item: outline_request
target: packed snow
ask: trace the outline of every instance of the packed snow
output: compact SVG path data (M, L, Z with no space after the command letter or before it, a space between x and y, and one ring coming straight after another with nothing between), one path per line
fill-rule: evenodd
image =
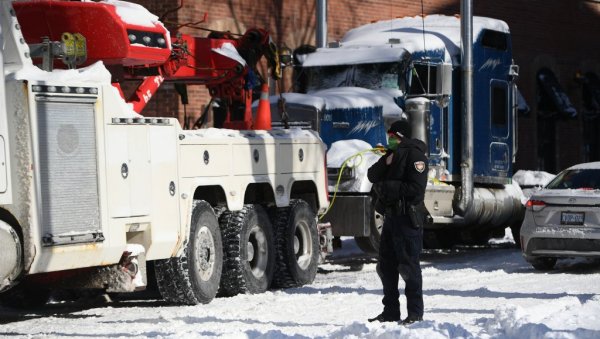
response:
M546 273L536 271L523 260L508 231L503 239L493 239L489 246L456 248L449 250L426 250L422 256L425 311L424 321L407 326L394 323L368 323L367 318L377 315L381 310L382 291L373 260L366 258L349 260L360 252L351 238L344 238L342 249L336 251L328 262L321 264L314 283L298 288L271 291L257 295L240 295L228 298L217 298L207 305L189 306L175 306L153 299L126 300L103 303L53 303L32 311L16 311L0 307L0 337L57 338L125 337L130 338L197 338L216 337L239 338L522 338L600 338L600 262L587 259L561 259L554 271ZM402 315L406 316L405 297L401 295Z
M300 59L304 66L335 65L398 61L405 51L412 53L428 50L440 50L444 52L446 62L451 62L455 65L459 65L460 45L461 41L460 26L460 19L454 16L434 15L428 15L423 18L419 16L380 21L358 27L347 32L340 42L340 48L320 48L314 53L303 55ZM475 16L473 20L473 32L474 42L484 29L488 29L509 33L508 25L503 21L495 19Z

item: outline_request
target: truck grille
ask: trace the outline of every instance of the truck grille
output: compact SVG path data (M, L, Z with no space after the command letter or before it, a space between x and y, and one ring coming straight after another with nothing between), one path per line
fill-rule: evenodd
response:
M100 228L100 217L97 175L97 160L95 126L95 97L65 97L37 95L36 99L38 135L39 187L41 202L42 241L45 246L86 242L95 242L104 240Z

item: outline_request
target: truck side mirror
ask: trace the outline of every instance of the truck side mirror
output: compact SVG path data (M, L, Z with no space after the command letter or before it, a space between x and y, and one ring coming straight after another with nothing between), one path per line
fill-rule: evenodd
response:
M441 96L450 96L452 93L452 65L447 63L437 64L436 76L437 74L436 85L437 83L436 93Z

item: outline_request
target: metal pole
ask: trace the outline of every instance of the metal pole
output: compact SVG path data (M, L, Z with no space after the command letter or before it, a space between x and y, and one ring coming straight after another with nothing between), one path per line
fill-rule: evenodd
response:
M316 7L317 12L316 15L316 46L319 48L323 48L327 46L327 0L317 0Z
M461 100L463 112L462 121L462 148L461 171L461 198L458 206L460 212L464 215L470 207L472 202L473 190L473 63L472 59L473 45L473 25L472 0L461 0L461 54L462 86L462 100Z

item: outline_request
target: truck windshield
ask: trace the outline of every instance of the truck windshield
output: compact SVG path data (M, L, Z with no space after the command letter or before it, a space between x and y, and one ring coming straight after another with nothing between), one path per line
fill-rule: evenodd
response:
M302 92L308 92L339 87L358 87L375 90L382 89L397 89L404 90L404 77L400 76L401 72L401 64L397 62L390 62L388 63L360 64L356 65L343 65L301 68L297 74L295 84L297 91Z

